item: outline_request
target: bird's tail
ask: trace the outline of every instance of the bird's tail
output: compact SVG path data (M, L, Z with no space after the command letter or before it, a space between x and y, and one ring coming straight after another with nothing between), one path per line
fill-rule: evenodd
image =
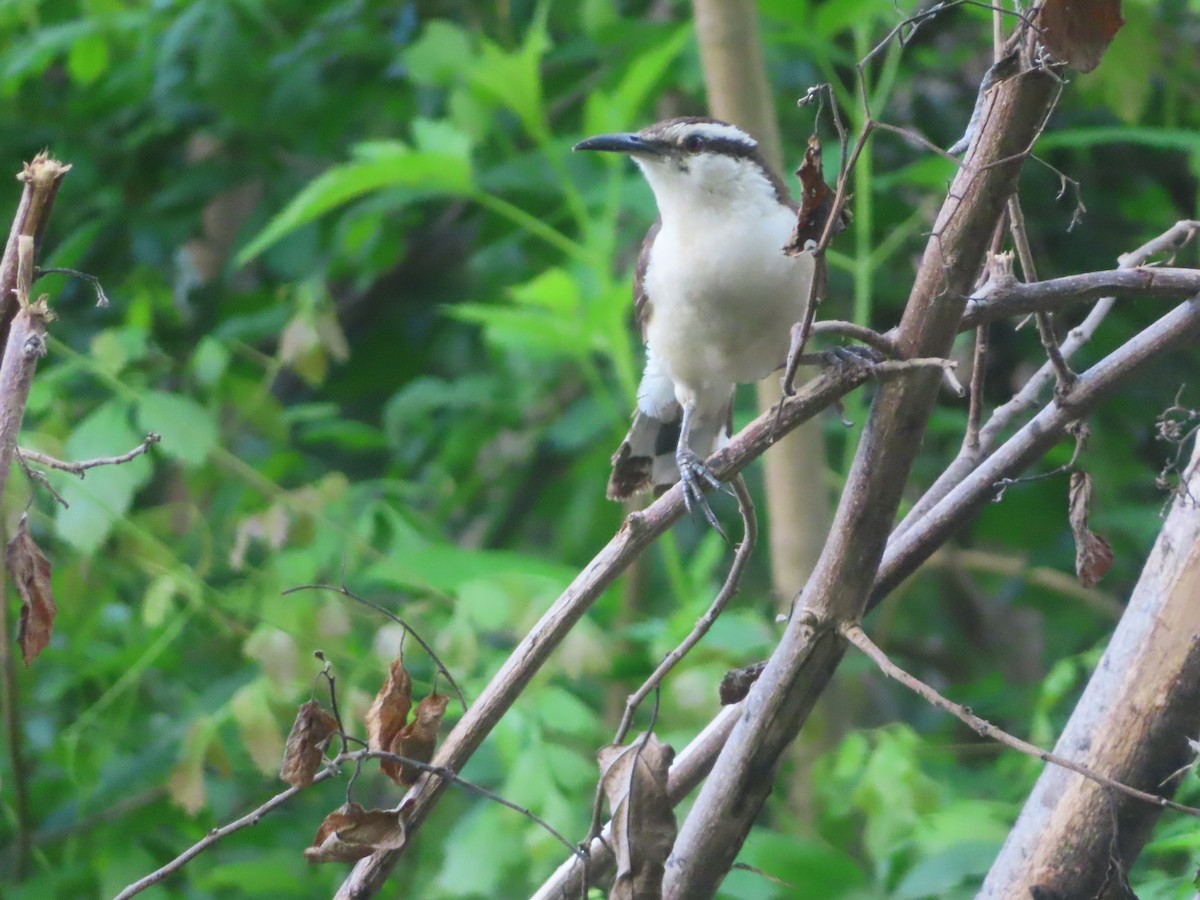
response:
M612 458L613 469L607 486L607 496L610 500L623 501L653 487L656 497L680 480L675 457L680 431L682 411L676 403L669 412L667 420L654 417L639 409L635 413L629 432ZM729 408L723 414L709 419L701 417L693 420L689 442L691 449L703 459L727 444L731 430Z

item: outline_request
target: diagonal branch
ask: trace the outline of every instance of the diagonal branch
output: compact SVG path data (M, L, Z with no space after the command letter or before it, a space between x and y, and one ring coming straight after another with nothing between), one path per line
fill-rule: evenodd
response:
M967 708L950 700L894 663L866 634L859 624L844 624L840 629L843 636L873 661L886 676L897 681L935 707L953 715L982 737L991 739L1024 754L1072 771L1097 784L1160 808L1171 809L1200 819L1200 809L1177 803L1164 797L1137 789L1096 772L1084 765L1049 751L1016 737L974 714Z
M685 513L681 490L677 484L644 510L630 514L616 535L576 577L516 648L439 748L433 763L447 769L460 770L553 652L600 595L638 556ZM741 431L728 446L708 459L707 466L720 479L727 482L784 435L872 377L885 385L895 380L925 377L924 368L939 373L947 363L944 359L919 358L824 371L784 401L778 414L770 409ZM403 851L382 851L359 863L338 890L338 898L362 898L377 892ZM424 777L413 786L406 800L408 835L414 834L437 802L445 783Z
M844 640L829 628L829 623L858 617L865 606L898 504L936 398L938 379L929 373L879 387L825 549L775 653L747 698L745 710L680 831L667 871L663 898L702 898L712 896L731 865L772 786L778 762L828 683L844 652ZM1013 190L1021 162L1050 109L1057 82L1049 72L1037 68L1003 81L989 92L979 130L938 217L897 334L897 344L905 356L945 356L958 330L965 304L999 216Z

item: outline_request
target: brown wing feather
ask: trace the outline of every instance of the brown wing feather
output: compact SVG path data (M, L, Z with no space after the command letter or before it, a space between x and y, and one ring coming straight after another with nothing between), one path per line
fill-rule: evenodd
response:
M652 312L652 306L644 285L644 280L649 263L651 248L661 228L661 218L655 221L646 234L636 264L633 294L635 321L641 330L644 340L646 331Z

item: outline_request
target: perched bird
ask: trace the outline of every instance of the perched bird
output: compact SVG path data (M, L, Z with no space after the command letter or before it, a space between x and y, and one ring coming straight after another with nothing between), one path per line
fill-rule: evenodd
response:
M639 132L599 135L578 143L574 150L627 153L638 165L654 193L660 217L646 235L638 261L634 287L635 314L646 346L646 362L631 429L615 454L606 496L620 501L652 487L659 492L681 480L688 510L699 504L712 525L717 523L703 498L704 485L720 485L702 461L728 442L735 384L760 380L786 363L791 327L801 317L815 268L811 252L788 256L783 251L796 223L797 207L779 176L765 162L753 137L733 125L710 118L685 117L662 121Z

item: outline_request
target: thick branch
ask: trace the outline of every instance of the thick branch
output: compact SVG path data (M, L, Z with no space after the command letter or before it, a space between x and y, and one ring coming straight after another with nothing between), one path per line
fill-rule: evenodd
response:
M1178 299L1200 293L1200 269L1142 267L1089 273L1030 283L989 281L971 297L962 324L963 330L978 324L1035 312L1055 312L1077 304L1111 296L1126 296L1148 299Z
M71 167L51 158L44 151L27 164L17 178L25 185L0 264L0 345L5 344L8 329L18 310L18 303L13 292L17 286L19 239L24 236L32 239L34 261L61 182Z
M828 629L827 623L858 617L865 605L902 492L939 387L937 376L920 374L879 388L825 550L778 647L746 701L746 708L680 832L664 880L664 898L700 898L712 896L733 862L772 785L779 760L827 684L844 651L844 640ZM944 356L949 350L985 250L1007 198L1011 195L1021 162L1049 110L1056 82L1048 72L1030 71L998 84L989 94L981 128L938 216L898 332L897 345L908 356Z
M1173 792L1195 756L1187 741L1200 731L1200 644L1196 639L1196 599L1200 594L1200 509L1193 500L1200 492L1200 445L1195 445L1184 489L1177 497L1131 597L1129 605L1054 750L1122 782L1153 792ZM981 897L1079 896L1094 897L1124 896L1122 875L1133 865L1160 814L1160 809L1131 800L1049 766L1043 772L982 887Z
M888 545L871 598L871 608L913 571L963 523L994 498L1001 480L1032 465L1067 435L1068 428L1094 408L1119 385L1166 352L1193 341L1200 332L1200 297L1196 297L1171 311L1078 377L1066 405L1057 398L977 467L947 491L945 495L906 530L895 534Z
M639 556L646 548L684 513L681 490L676 485L643 511L631 514L615 537L587 565L516 648L439 748L433 764L459 771L554 650L605 589ZM886 383L895 377L916 378L923 373L900 375L925 366L939 372L942 360L910 360L881 363L875 366L824 372L783 403L782 412L767 411L739 433L730 444L708 460L710 470L727 482L780 437L873 376ZM364 898L376 892L403 851L380 852L359 863L338 891L338 898ZM422 778L410 791L405 801L410 839L436 803L445 784L437 779Z
M1055 374L1053 366L1046 362L1009 402L996 409L981 431L976 447L965 447L935 481L894 530L892 539L902 535L917 522L958 483L994 450L1005 430L1026 411L1037 408L1042 390L1053 381ZM1200 221L1181 220L1161 235L1119 258L1117 271L1113 273L1093 273L1086 278L1119 273L1123 270L1137 269L1159 253L1170 253L1187 243L1200 227ZM1079 348L1088 342L1115 302L1113 296L1102 296L1081 324L1069 333L1061 348L1064 357L1069 360ZM997 281L995 289L1003 292L1031 290L1047 291L1065 279L1052 280L1035 285L1021 285L1010 278ZM966 319L972 318L969 310Z

